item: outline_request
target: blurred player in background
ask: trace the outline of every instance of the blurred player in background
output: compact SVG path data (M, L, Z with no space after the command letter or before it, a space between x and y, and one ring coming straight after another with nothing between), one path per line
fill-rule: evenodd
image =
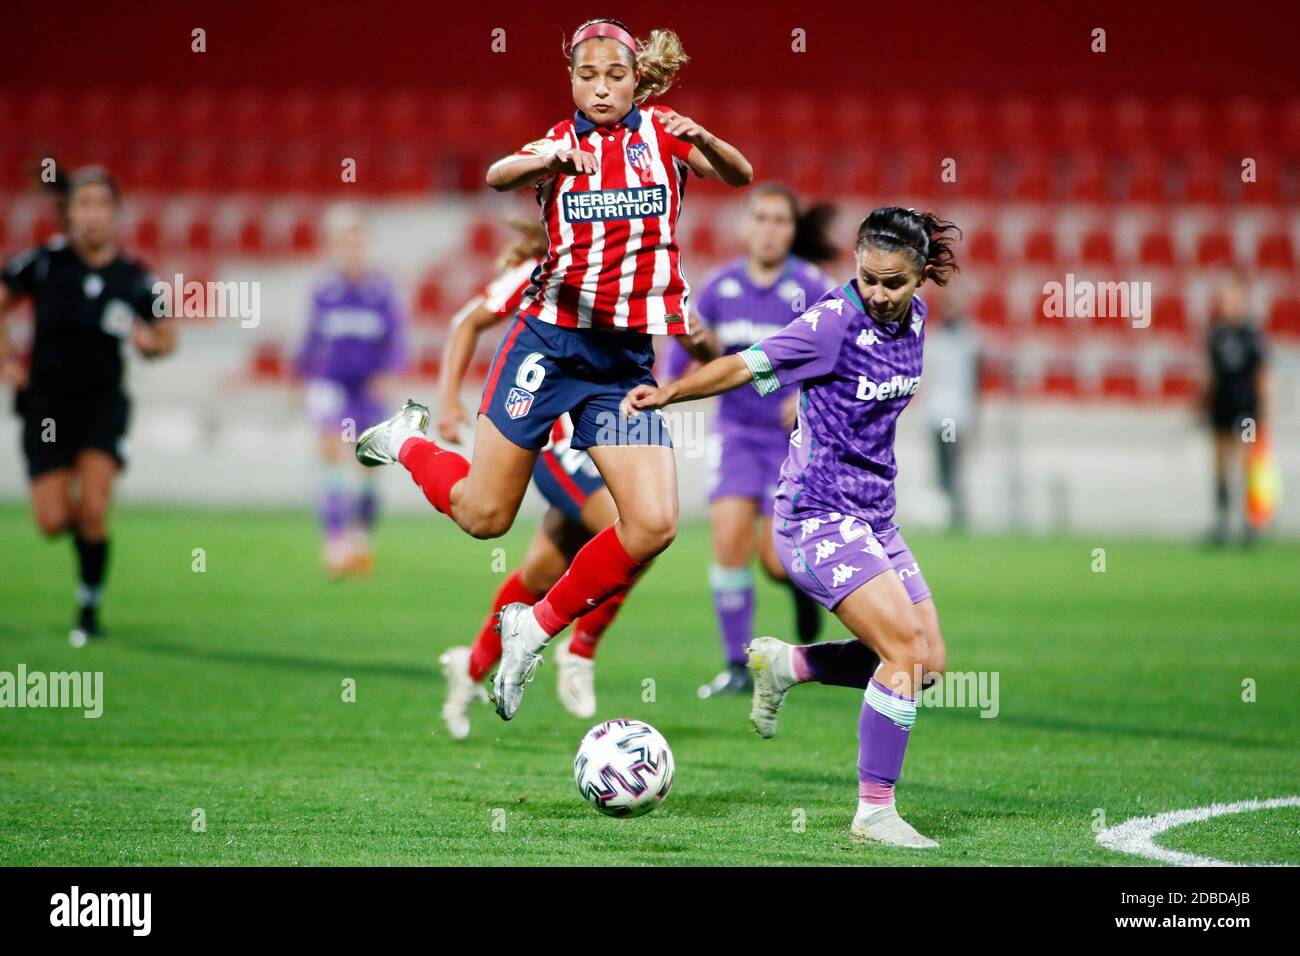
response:
M296 364L298 376L305 382L307 412L318 432L319 466L319 515L324 536L322 561L330 576L367 573L372 565L372 533L378 502L373 477L356 463L352 446L360 432L384 417L384 402L391 399L391 378L404 367L406 355L405 319L396 288L385 276L369 267L365 224L357 208L342 205L332 208L325 217L325 230L332 247L333 265L312 290L305 337Z
M958 308L953 304L953 308L932 307L928 321L925 362L927 372L925 384L920 393L922 408L933 437L939 486L948 503L948 528L953 531L965 530L967 516L961 472L962 461L974 435L977 420L980 355L980 341Z
M770 637L757 638L749 647L755 687L751 720L764 738L775 734L778 709L791 686L807 681L866 688L859 724L859 805L850 830L854 838L919 849L938 846L904 821L895 808L894 791L917 712L917 693L946 668L946 652L933 599L918 565L894 523L896 465L893 450L897 418L920 384L927 304L915 292L926 279L945 285L955 268L949 234L956 227L928 213L888 206L876 209L861 223L856 244L856 276L779 331L740 353L720 358L666 387L639 385L624 400L631 409L644 409L714 395L751 383L761 395L800 383L798 427L792 436L776 501L774 534L778 553L790 577L838 617L865 648L848 641L794 646Z
M747 692L752 688L744 649L754 636L755 582L751 565L757 553L764 570L775 580L791 584L776 555L771 536L771 515L779 476L796 416L797 388L792 386L765 397L748 390L723 393L708 437L709 497L714 553L709 579L724 652L724 670L697 691L700 697ZM781 328L834 285L816 266L836 258L837 251L826 233L835 211L830 205L815 205L804 211L790 189L776 183L754 186L740 232L746 254L720 268L705 283L694 300L699 324L693 336L707 347L710 356L737 353ZM796 612L796 633L803 644L815 640L822 620L818 604L791 583ZM692 359L684 347L675 347L669 357L666 380L678 378Z
M1213 434L1216 520L1209 538L1213 544L1225 544L1232 534L1232 486L1234 477L1240 477L1244 496L1249 444L1261 436L1264 426L1268 380L1265 343L1262 335L1250 318L1248 287L1243 273L1233 271L1222 279L1215 290L1208 339L1209 376L1205 402ZM1243 542L1251 543L1255 531L1248 523L1243 530Z
M154 275L119 249L114 238L121 197L115 180L100 167L75 171L67 181L63 217L67 230L41 247L26 251L9 260L0 276L0 370L15 390L15 409L23 421L23 450L26 458L34 513L39 529L50 538L72 532L78 559L77 618L69 637L75 647L102 636L99 613L109 557L109 513L114 481L126 463L130 402L124 387L123 341L129 339L141 356L152 359L173 351L177 339L174 320L166 317L168 296L156 294ZM33 298L35 318L29 369L9 351L2 318L11 304L25 295Z
M451 647L439 658L449 687L441 714L453 739L464 739L470 732L469 710L476 700L487 698L480 684L501 656L501 638L495 626L497 612L510 603L534 604L561 578L580 549L597 533L612 525L618 517L613 499L588 453L571 447L573 422L567 413L558 419L533 468L533 483L549 505L522 564L509 573L497 593L473 647ZM452 319L452 332L442 356L440 386L441 410L436 427L442 442L460 444L460 428L471 424L460 397L460 389L482 333L515 313L549 244L540 223L514 222L520 238L506 249L497 264L499 275ZM627 590L612 595L575 622L574 634L556 645L558 698L569 713L584 719L595 716L594 657L598 643L620 609Z
M501 719L512 719L547 643L577 619L626 587L676 537L678 508L676 465L666 424L656 412L621 420L619 403L633 384L653 382L654 334L689 334L688 286L680 265L675 229L689 172L739 188L752 181L752 168L741 152L697 123L664 107L642 108L639 104L666 91L687 58L677 34L659 29L640 42L618 21L603 18L580 25L567 46L569 79L576 112L552 126L545 136L490 165L486 182L499 192L534 187L549 240L546 257L494 359L476 422L473 462L424 438L429 409L413 402L361 437L357 457L370 466L401 462L431 504L476 538L497 537L510 529L553 423L567 411L573 419L572 447L588 451L617 504L618 519L579 550L566 574L534 606L513 602L501 611L502 656L492 689Z

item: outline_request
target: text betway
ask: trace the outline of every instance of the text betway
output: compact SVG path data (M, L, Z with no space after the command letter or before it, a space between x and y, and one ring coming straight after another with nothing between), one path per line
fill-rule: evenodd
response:
M896 375L887 381L880 383L872 382L865 375L860 375L856 396L859 400L872 401L881 401L915 395L921 380L921 376L907 377Z

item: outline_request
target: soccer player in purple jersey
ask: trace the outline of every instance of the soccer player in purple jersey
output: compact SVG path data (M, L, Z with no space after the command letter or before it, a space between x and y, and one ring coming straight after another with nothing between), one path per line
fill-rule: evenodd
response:
M925 280L945 285L956 268L949 233L957 227L930 214L888 206L873 210L860 226L855 247L856 275L778 332L744 351L719 358L676 382L661 387L637 386L623 401L629 412L727 392L749 382L763 395L799 383L798 421L782 471L775 509L774 538L779 557L793 581L838 616L858 641L794 646L769 637L757 638L748 648L755 686L751 719L761 737L775 734L778 709L790 687L805 681L866 688L859 724L859 804L850 830L856 839L917 848L938 846L899 817L893 800L921 689L945 670L946 652L933 601L920 570L893 521L896 466L893 449L897 417L920 385L926 305L916 291Z
M297 360L297 372L306 383L306 410L318 432L321 475L319 513L324 536L323 563L331 576L369 572L372 563L371 536L378 502L372 477L353 462L351 444L363 430L386 417L387 381L404 366L406 349L403 311L396 290L387 278L368 267L364 222L353 207L337 206L326 215L326 231L334 247L335 267L313 287L305 339Z
M778 480L795 417L796 387L787 387L765 396L746 390L722 394L708 440L707 457L710 475L709 504L715 554L708 576L724 651L724 670L699 689L699 697L749 692L752 688L745 651L753 636L755 584L751 565L756 555L771 578L791 585L796 607L796 632L802 644L815 640L821 621L819 605L790 582L771 543L771 517ZM740 231L746 254L720 268L706 282L695 301L700 335L712 356L735 353L776 332L834 285L816 266L834 259L838 253L826 232L835 209L821 203L804 210L790 189L771 182L754 188ZM679 378L692 358L680 345L669 354L666 379Z

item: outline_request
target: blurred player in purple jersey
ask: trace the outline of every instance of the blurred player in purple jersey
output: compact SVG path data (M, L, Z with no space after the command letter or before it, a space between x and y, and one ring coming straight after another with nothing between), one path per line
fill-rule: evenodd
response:
M326 232L333 246L334 266L313 288L305 338L297 362L297 372L305 383L307 413L318 430L321 473L319 511L325 538L322 560L331 576L368 572L372 563L371 536L377 504L373 478L353 461L352 444L364 429L383 419L388 379L405 364L405 321L396 289L386 277L368 267L365 226L356 209L339 205L326 214Z
M779 707L791 686L808 681L865 689L859 724L859 804L850 830L856 839L921 849L939 845L899 817L893 797L922 688L944 672L947 657L934 603L918 565L894 523L896 465L893 450L897 418L920 384L926 305L916 291L925 280L945 285L956 268L949 234L956 227L929 214L890 206L876 209L861 223L855 247L856 277L823 296L814 307L750 349L717 360L662 388L642 384L631 390L624 402L629 411L661 408L667 404L719 394L749 383L764 396L798 382L798 423L790 441L775 505L774 538L778 554L791 579L840 619L858 640L795 646L770 637L758 638L748 647L755 688L751 719L761 737L775 735Z
M756 554L772 579L789 583L772 544L771 516L779 475L794 422L797 387L788 387L766 396L745 390L722 394L708 440L709 499L715 558L708 574L724 652L724 669L698 692L700 697L747 692L752 688L744 650L752 638L756 586L751 565ZM837 252L825 233L835 209L821 204L802 211L795 195L781 184L766 184L754 188L740 233L747 253L719 269L706 282L695 301L700 326L695 335L714 356L737 353L779 330L834 285L815 265L835 259ZM796 632L801 643L814 641L821 622L817 603L791 584L796 608ZM680 344L669 355L666 379L679 378L692 359Z

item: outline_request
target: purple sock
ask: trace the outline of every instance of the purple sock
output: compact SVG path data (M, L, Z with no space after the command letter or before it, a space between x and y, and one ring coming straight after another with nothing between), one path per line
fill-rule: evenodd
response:
M865 689L879 663L879 659L871 649L856 639L830 641L795 647L793 651L793 661L796 677L801 681L814 681L828 685Z
M375 488L371 482L364 482L357 492L354 504L355 510L355 520L358 526L368 532L374 527L377 511L377 496Z
M328 537L334 537L343 533L346 529L349 513L349 504L347 491L337 483L331 482L324 489L319 505L320 519Z
M727 662L733 664L742 664L747 660L743 647L752 639L752 626L754 611L754 582L752 570L748 568L724 568L713 564L709 573L711 589Z
M893 800L893 788L900 775L911 727L916 717L916 699L892 692L873 678L866 689L859 724L859 763L860 799L875 803L887 803Z

